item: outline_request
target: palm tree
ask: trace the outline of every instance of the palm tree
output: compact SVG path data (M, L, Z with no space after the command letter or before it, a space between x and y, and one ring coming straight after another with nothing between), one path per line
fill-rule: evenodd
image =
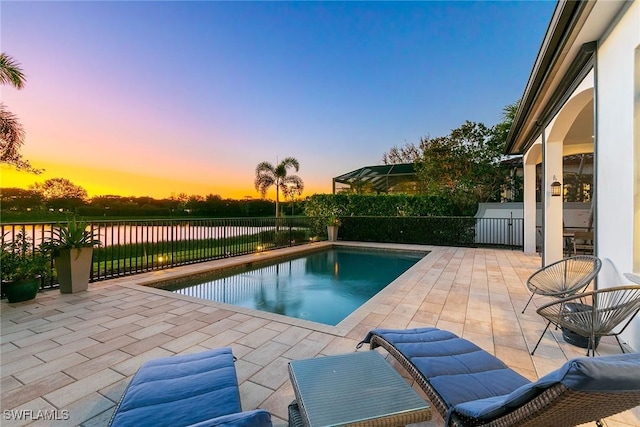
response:
M301 193L304 187L302 179L296 175L288 175L288 169L293 167L297 173L299 170L299 164L298 160L292 157L287 157L275 167L269 162L262 162L256 166L256 171L255 186L256 190L260 192L263 199L271 186L275 185L276 189L276 217L280 216L279 205L279 194L281 189L286 195L290 187L294 188Z
M34 173L39 173L42 171L33 168L27 160L23 159L19 151L24 142L25 133L23 128L16 116L7 109L4 103L0 103L0 163L4 163L12 165L20 170L25 170ZM18 63L11 57L5 53L0 53L0 84L8 84L18 89L23 88L26 80L23 72Z

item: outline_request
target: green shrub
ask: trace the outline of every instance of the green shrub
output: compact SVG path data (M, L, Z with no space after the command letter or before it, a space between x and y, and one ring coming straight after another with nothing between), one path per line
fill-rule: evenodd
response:
M463 213L449 200L443 197L419 195L415 196L402 194L384 195L328 194L317 194L309 197L305 204L305 215L309 217L326 217L336 212L341 216L457 216L474 213Z
M385 242L415 244L423 244L445 246L475 246L475 231L476 219L471 217L344 217L339 233L340 240Z

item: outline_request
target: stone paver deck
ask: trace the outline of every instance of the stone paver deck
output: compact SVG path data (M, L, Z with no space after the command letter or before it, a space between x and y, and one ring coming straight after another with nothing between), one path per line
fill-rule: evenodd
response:
M105 426L131 377L144 361L159 357L196 352L229 345L235 356L243 409L266 408L273 416L274 424L287 424L287 406L294 398L286 364L291 360L351 352L370 329L378 327L395 328L434 326L451 331L476 343L531 380L554 370L568 359L584 355L585 351L565 343L556 331L547 332L534 357L529 354L545 325L534 309L544 299L536 299L525 314L520 313L529 295L524 284L528 276L541 265L539 256L510 250L433 247L409 245L367 245L432 251L427 256L336 327L231 306L175 294L141 284L194 273L235 263L269 258L301 250L294 248L138 275L91 284L89 291L71 295L52 290L39 293L34 301L14 304L1 301L1 391L2 425ZM608 426L640 426L640 407L605 420ZM600 354L613 354L621 352L615 341L604 339L598 348ZM39 410L49 410L58 420L33 420ZM442 426L443 421L436 412L429 426ZM389 360L406 377L400 366ZM28 419L15 420L19 414Z

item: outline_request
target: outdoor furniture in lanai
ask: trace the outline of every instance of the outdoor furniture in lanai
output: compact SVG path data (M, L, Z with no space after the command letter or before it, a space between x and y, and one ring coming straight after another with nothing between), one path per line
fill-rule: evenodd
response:
M573 249L573 255L577 255L579 251L580 252L586 254L593 254L594 249L593 238L594 240L594 235L593 231L575 231L572 239Z
M534 272L528 279L526 284L531 293L530 297L522 312L523 314L535 295L549 296L556 298L564 298L583 291L596 276L600 270L602 263L600 259L594 256L586 255L580 255L560 260L548 265Z
M572 253L574 248L574 238L575 232L566 230L563 232L564 246L563 244L564 249L563 251L565 256L571 256Z
M600 289L566 298L546 304L537 309L537 313L548 321L544 334L552 323L556 325L587 339L587 357L590 353L594 355L599 339L604 336L614 336L624 354L625 351L618 337L625 329L640 310L640 284L623 286ZM531 353L535 352L542 338L542 336Z
M394 426L410 424L429 420L431 416L431 408L384 359L378 352L359 352L347 354L292 361L289 364L289 372L296 399L289 407L289 426L363 425L370 426Z
M508 367L494 356L467 340L461 338L450 332L433 328L418 328L403 330L375 329L370 332L362 343L370 343L371 349L382 347L402 365L424 391L436 410L443 416L446 426L530 426L572 426L604 418L640 405L640 352L593 358L584 357L568 361L563 366L534 382L530 381Z

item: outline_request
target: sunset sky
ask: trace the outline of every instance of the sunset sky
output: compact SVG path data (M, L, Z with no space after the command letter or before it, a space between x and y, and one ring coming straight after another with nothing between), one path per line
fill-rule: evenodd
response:
M500 120L503 106L516 101L522 94L554 7L555 2L38 2L1 1L1 49L20 63L28 79L23 90L2 86L2 101L18 116L27 133L22 153L36 167L47 169L44 174L36 176L2 167L0 187L23 187L55 177L66 178L86 189L90 196L107 195L167 197L181 193L205 195L214 193L228 198L259 197L253 186L256 165L263 161L275 162L291 155L299 160L306 191L302 195L331 192L331 178L364 166L380 164L383 153L395 145L418 141L421 136L444 136L468 119L492 125Z

